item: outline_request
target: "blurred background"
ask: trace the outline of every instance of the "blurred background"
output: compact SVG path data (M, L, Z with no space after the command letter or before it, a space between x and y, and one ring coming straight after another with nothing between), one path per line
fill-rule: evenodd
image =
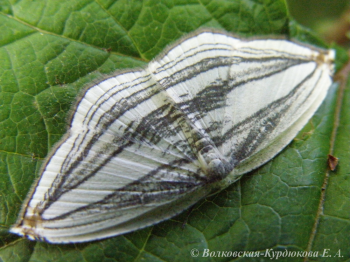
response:
M320 35L326 42L335 42L341 45L349 46L350 32L350 0L287 0L288 5L291 16L299 23L311 29Z

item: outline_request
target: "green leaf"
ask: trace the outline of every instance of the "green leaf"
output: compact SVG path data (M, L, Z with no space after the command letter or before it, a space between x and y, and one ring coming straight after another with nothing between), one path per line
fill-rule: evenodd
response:
M350 100L349 89L332 87L325 101L309 123L286 149L266 165L244 176L241 180L219 193L197 203L191 210L165 222L125 235L89 243L66 245L57 245L30 241L8 233L10 226L15 223L22 204L33 183L38 176L43 159L66 131L70 108L85 86L116 70L143 66L176 39L200 27L220 28L242 36L265 35L282 35L320 45L320 41L309 32L290 20L283 0L144 0L101 0L97 1L85 0L28 0L16 1L0 0L0 182L1 188L0 199L1 239L0 260L7 261L229 261L233 257L202 257L205 249L212 251L285 251L311 251L320 253L311 261L324 261L328 259L321 256L326 248L334 261L348 261L350 252L350 198L349 158ZM341 160L336 172L328 172L326 155L330 152ZM270 261L269 252L259 258L240 258L245 261ZM286 261L303 261L304 257L281 258ZM340 121L336 136L332 140L332 131ZM198 258L190 255L196 253L195 248L200 252Z

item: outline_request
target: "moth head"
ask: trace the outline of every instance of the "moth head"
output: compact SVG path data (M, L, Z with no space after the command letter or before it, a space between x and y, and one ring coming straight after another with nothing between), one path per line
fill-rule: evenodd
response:
M11 232L16 233L25 237L32 240L40 240L39 233L38 235L37 230L38 226L40 228L41 221L41 217L37 211L36 213L34 208L28 207L28 211L32 210L32 211L30 215L26 214L25 216L18 225L14 226L11 230Z
M322 51L317 54L316 59L315 59L319 66L320 65L325 65L329 67L331 71L332 75L334 72L335 52L335 50L334 49L330 49L328 50Z

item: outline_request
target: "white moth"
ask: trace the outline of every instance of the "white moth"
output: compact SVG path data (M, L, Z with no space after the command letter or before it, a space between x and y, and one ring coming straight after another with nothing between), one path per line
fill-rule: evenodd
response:
M83 242L114 236L149 226L174 216L206 196L224 188L240 178L245 173L261 165L272 158L286 146L307 122L322 102L332 81L334 51L312 48L285 40L269 39L238 39L224 32L201 30L187 36L168 48L145 68L120 72L87 89L77 104L67 133L45 162L40 177L24 205L16 225L12 227L11 232L33 239L57 243Z

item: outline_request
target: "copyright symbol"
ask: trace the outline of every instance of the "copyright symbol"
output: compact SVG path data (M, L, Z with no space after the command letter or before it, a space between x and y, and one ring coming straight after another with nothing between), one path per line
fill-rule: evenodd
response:
M198 249L194 248L190 251L191 256L194 257L198 257L199 253Z

